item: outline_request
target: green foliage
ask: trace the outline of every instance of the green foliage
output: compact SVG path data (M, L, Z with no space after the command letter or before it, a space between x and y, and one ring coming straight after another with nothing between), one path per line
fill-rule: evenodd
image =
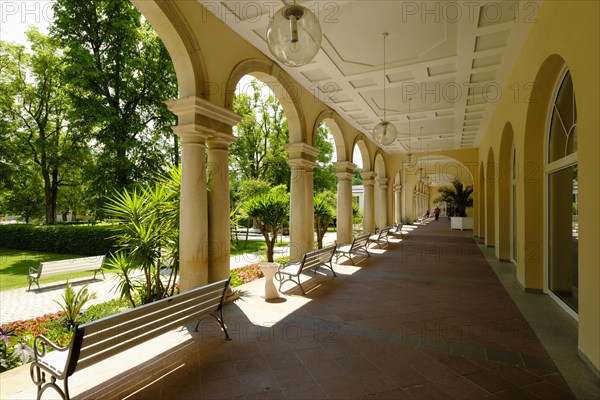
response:
M60 42L67 60L65 75L70 83L69 97L73 104L70 116L70 129L88 134L98 144L93 162L85 169L85 179L90 182L89 199L99 209L106 197L114 190L120 191L137 183L147 183L165 161L165 156L176 165L179 159L177 142L171 130L176 118L166 107L165 101L177 97L177 84L173 64L165 47L131 2L126 0L93 0L82 2L78 0L56 0L54 6L54 20L50 29L51 35Z
M456 177L452 182L453 187L445 187L438 189L441 194L440 199L446 202L454 207L456 215L460 217L466 217L466 208L473 206L473 197L472 199L473 189L472 185L464 186L462 182Z
M181 181L181 169L177 167L170 167L165 175L157 178L157 184L115 194L107 203L105 209L108 215L122 221L122 231L115 236L121 255L115 255L111 260L111 264L119 273L120 282L118 290L124 298L131 300L131 289L135 287L129 279L129 272L134 269L143 271L145 279L140 289L143 304L173 294L179 262L179 189ZM166 287L161 280L161 269L165 260L171 260L171 273Z
M362 223L362 215L359 204L354 202L352 204L353 224L358 224Z
M330 205L327 201L325 197L316 196L314 199L314 215L315 227L317 235L317 244L320 250L323 246L323 238L329 226L333 221L335 213Z
M57 40L48 37L40 33L35 29L30 29L26 33L31 46L31 52L26 51L24 46L4 43L0 43L4 63L0 77L0 112L12 129L8 134L15 156L20 164L29 165L29 172L35 175L20 187L17 185L12 189L15 194L9 208L16 209L20 214L28 212L22 204L15 204L16 196L25 196L31 193L31 183L37 180L42 182L38 190L45 198L41 204L45 211L45 221L50 224L54 222L59 188L66 183L63 177L65 171L81 163L82 154L89 152L81 135L69 130L68 114L72 106L67 95L69 83L64 74L66 60ZM12 172L19 175L19 168ZM13 178L14 183L20 182ZM30 197L37 200L37 196Z
M267 246L267 261L273 262L273 250L278 231L284 224L287 220L289 216L289 199L278 193L270 193L266 195L258 195L248 200L245 205L245 211L248 216L254 219L265 239Z
M315 137L315 146L320 152L316 158L316 164L313 171L314 181L314 191L317 193L328 190L333 191L337 191L337 185L336 170L332 163L333 162L334 146L333 140L329 128L323 122L317 129Z
M287 153L282 146L289 141L289 134L286 117L281 105L272 92L263 84L253 78L242 93L237 93L233 102L233 111L242 116L242 121L234 128L238 138L230 147L230 167L234 172L232 176L238 181L252 179L268 182L270 186L284 184L289 187L290 169L287 163ZM231 187L236 187L235 182Z
M116 241L112 237L122 230L121 226L98 225L94 226L76 225L46 225L36 226L29 224L11 224L7 225L0 225L0 247L15 249L56 253L65 253L94 256L101 254L108 254L116 249Z
M355 168L353 175L352 185L362 185L363 183L362 176L361 174L363 170L359 167Z
M63 302L55 301L63 310L65 314L65 320L69 327L74 327L77 322L81 312L86 303L96 298L96 294L89 292L87 283L79 291L75 292L67 280L65 292L61 296Z

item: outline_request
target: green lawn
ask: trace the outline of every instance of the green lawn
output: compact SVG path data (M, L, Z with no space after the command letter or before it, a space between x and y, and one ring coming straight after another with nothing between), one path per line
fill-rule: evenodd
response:
M30 267L38 268L41 261L52 261L82 257L81 255L69 254L61 254L16 250L0 248L0 290L5 290L23 287L28 288L28 282L27 277ZM40 284L60 281L64 282L68 279L89 276L93 276L93 272L88 272L84 271L71 274L53 276L40 279ZM34 284L32 288L38 288Z

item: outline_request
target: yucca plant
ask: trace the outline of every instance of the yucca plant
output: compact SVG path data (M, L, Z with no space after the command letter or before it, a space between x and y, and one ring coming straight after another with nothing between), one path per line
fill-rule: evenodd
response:
M173 294L175 286L175 277L178 271L179 213L179 191L181 171L178 167L170 167L164 175L158 177L155 185L139 188L115 194L113 198L109 200L105 208L107 214L122 221L123 231L116 236L117 242L124 257L114 260L122 272L122 262L129 262L128 271L141 270L145 279L140 293L143 304ZM165 286L161 279L161 272L164 260L171 260L171 274ZM124 274L120 274L120 291L128 299L126 288L130 286Z
M87 284L82 287L78 292L75 292L67 279L65 293L61 295L63 302L55 301L63 310L65 313L65 318L69 327L73 327L76 323L81 311L87 302L96 298L96 293L90 293Z

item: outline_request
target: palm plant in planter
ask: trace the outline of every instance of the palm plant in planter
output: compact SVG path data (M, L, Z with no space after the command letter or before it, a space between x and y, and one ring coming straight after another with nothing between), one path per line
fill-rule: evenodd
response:
M444 187L439 189L440 194L441 192L440 200L444 201L448 204L453 206L456 216L461 217L467 217L466 208L473 206L473 197L472 199L473 189L472 185L464 186L462 182L456 177L452 182L452 187Z
M453 207L455 216L452 219L452 228L463 229L472 229L472 217L467 218L466 209L473 206L473 189L472 185L464 186L462 182L457 178L452 180L452 187L448 187L440 188L439 191L441 193L440 200L445 202Z

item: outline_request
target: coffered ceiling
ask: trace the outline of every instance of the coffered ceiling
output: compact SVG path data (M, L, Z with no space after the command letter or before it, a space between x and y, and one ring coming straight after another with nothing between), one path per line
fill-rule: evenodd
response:
M491 2L452 2L448 1L418 2L364 0L352 1L322 1L296 1L312 10L319 18L323 32L322 48L313 61L305 66L294 68L282 66L287 72L370 139L374 126L383 119L384 81L386 97L387 119L397 127L399 135L395 142L383 149L389 153L399 153L456 149L476 147L501 96L514 95L505 84L531 25L535 23L540 3L511 1ZM242 1L214 1L198 0L233 29L270 58L265 35L270 16L289 1L274 0ZM383 32L388 32L386 43L385 82L383 68Z

